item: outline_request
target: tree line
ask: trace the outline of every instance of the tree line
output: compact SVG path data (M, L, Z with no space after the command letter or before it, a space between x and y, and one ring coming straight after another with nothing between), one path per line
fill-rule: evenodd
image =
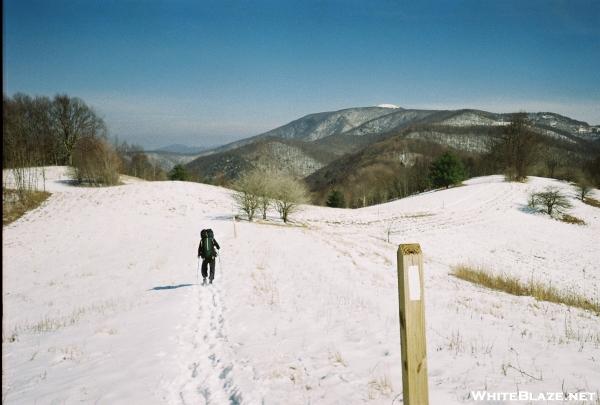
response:
M3 95L3 168L10 168L17 173L20 169L53 165L67 165L73 167L74 176L79 182L97 185L111 185L119 182L119 172L150 180L166 179L166 175L157 165L150 162L140 147L109 141L107 127L103 119L81 99L64 94L58 94L51 98L43 96L32 96L18 93L10 97Z

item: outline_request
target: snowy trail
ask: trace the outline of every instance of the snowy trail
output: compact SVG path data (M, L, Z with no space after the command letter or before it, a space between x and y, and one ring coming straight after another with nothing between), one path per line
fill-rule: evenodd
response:
M179 395L182 404L228 404L237 405L243 403L243 396L235 382L232 371L235 363L225 347L228 341L225 333L223 312L224 308L221 296L221 286L215 285L197 285L196 290L196 318L190 325L193 329L193 351L192 358L187 360L189 377L179 389Z

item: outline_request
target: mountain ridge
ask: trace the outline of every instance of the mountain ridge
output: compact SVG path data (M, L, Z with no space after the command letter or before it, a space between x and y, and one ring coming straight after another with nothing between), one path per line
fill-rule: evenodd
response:
M266 168L280 170L302 178L307 177L340 159L389 138L396 137L408 140L403 144L409 149L417 146L416 141L428 144L431 151L439 149L435 145L452 148L460 152L481 154L489 150L490 142L501 134L502 128L510 123L511 114L490 112L476 109L436 110L378 107L356 107L332 111L309 114L266 132L199 153L196 158L187 162L186 167L205 182L223 184L238 177L241 173L257 168ZM553 112L527 113L532 128L548 142L558 142L578 150L600 147L600 128Z

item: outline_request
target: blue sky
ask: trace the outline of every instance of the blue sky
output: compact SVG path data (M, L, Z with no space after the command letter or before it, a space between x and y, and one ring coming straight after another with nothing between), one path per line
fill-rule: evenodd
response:
M150 147L179 143L191 145L218 144L263 132L309 113L390 102L408 108L477 108L492 111L552 111L600 125L600 1L394 1L390 0L348 1L260 1L54 0L50 1L4 0L4 94L12 95L16 92L51 96L59 92L81 97L104 117L112 135Z

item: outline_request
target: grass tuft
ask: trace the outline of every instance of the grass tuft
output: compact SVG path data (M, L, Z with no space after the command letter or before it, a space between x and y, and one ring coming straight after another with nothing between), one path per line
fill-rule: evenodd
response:
M525 283L514 277L504 274L496 275L479 268L474 268L464 265L454 266L451 274L460 279L492 289L519 296L530 296L538 300L561 304L590 311L600 317L600 302L591 300L579 294L572 292L563 292L552 286L543 284L542 282L531 280Z
M585 225L586 224L585 221L577 217L569 215L570 214L563 214L560 220L563 222L571 224L581 225Z
M368 396L370 400L377 399L383 397L389 397L394 391L391 380L387 374L382 375L369 381L368 386Z
M586 197L583 202L591 206L598 208L600 208L600 201L593 198L587 197Z
M51 194L43 191L30 191L20 196L17 190L7 189L3 188L3 226L7 225L15 221L29 211L36 208L44 202Z

